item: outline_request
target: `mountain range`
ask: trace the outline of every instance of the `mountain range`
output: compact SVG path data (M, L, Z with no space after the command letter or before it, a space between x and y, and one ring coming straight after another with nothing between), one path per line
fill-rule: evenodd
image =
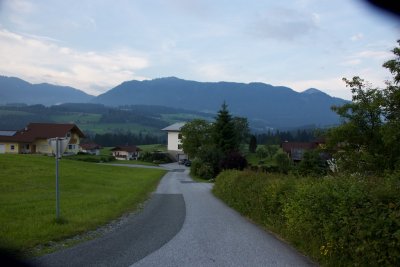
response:
M94 103L99 103L112 106L141 104L146 105L159 105L214 113L218 111L225 100L229 109L234 115L244 116L258 123L259 127L267 126L275 128L290 127L297 127L306 125L323 126L339 123L338 117L330 108L334 105L341 105L345 103L343 99L332 97L314 88L309 89L301 93L295 91L287 87L258 83L208 82L200 82L184 80L172 77L149 80L125 82L91 100Z
M89 101L95 97L80 90L66 86L59 86L46 83L36 84L32 84L19 78L13 77L0 76L0 104L20 103L31 104L53 105L67 102L76 103L84 103Z
M283 86L274 86L262 83L204 82L200 82L185 80L174 77L161 78L150 80L138 81L134 80L125 82L96 97L70 87L64 87L47 84L31 84L17 78L0 77L0 104L13 103L41 104L48 105L66 102L85 103L89 102L116 107L126 105L155 105L216 114L224 102L228 103L228 108L233 115L246 117L251 121L252 127L261 130L272 128L282 128L308 126L322 127L340 123L337 115L331 111L331 106L345 104L346 100L330 96L317 89L312 88L300 93Z

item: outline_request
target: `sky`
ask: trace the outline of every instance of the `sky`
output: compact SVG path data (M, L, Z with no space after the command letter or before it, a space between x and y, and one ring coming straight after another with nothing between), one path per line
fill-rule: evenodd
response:
M373 8L361 0L289 0L285 1L267 0L48 0L0 0L0 75L18 77L32 83L49 83L74 87L93 95L101 94L125 81L134 80L143 80L174 76L182 79L209 82L227 81L234 82L261 82L277 86L286 86L300 92L310 88L317 88L330 95L351 100L351 93L341 78L359 76L377 86L384 86L384 81L391 78L390 72L382 67L383 62L394 57L391 52L400 36L400 20Z

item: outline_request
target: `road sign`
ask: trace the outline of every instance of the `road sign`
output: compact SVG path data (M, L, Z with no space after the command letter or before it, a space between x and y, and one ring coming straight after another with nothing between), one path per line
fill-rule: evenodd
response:
M59 191L59 173L58 160L59 160L66 149L68 144L70 140L69 138L61 138L58 137L54 138L48 139L49 144L51 145L53 154L55 155L56 163L56 220L60 220L60 213L59 200L60 196Z
M47 140L52 148L52 151L55 156L57 156L57 158L61 158L61 157L66 149L70 140L70 138L61 138L57 137L55 138L51 138ZM58 148L57 150L57 146L58 144Z

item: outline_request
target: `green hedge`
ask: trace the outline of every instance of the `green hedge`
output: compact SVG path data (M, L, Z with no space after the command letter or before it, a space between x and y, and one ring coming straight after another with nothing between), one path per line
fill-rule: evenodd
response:
M215 194L231 206L246 216L277 233L324 266L400 266L400 175L395 175L377 180L369 180L352 177L341 177L317 179L313 178L297 178L281 175L271 175L248 171L225 171L218 176L213 190Z
M72 155L64 157L65 159L81 161L88 162L99 163L110 162L115 161L115 158L113 156L109 155L93 155L83 154L80 154L76 155Z

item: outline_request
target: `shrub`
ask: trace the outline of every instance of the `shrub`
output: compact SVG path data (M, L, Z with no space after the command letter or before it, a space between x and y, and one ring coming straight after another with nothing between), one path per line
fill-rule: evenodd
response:
M164 163L168 163L172 162L172 161L166 153L158 152L143 152L145 153L141 153L139 157L139 160L147 162L155 163L159 164Z
M224 171L217 177L213 192L228 204L253 220L277 232L321 264L328 266L400 266L400 173L380 179L365 179L358 177L341 177L317 179L313 178L304 178L298 179L288 176L247 171Z
M215 178L215 175L213 167L208 163L204 162L201 160L197 158L198 159L193 160L191 166L191 174L193 175L207 180Z
M247 167L248 163L245 157L244 157L238 152L230 152L226 157L221 160L220 164L220 168L223 169L233 169L242 170Z
M67 159L80 161L97 163L104 162L110 162L115 160L116 159L112 156L100 156L85 154L80 154L76 155L72 155L64 158L66 158Z
M275 157L277 166L279 171L279 172L287 174L291 169L292 167L292 163L290 159L286 153L278 153Z
M296 168L300 175L305 176L318 176L325 175L327 172L328 168L327 163L323 160L318 151L306 151L303 156L303 158L299 164Z

